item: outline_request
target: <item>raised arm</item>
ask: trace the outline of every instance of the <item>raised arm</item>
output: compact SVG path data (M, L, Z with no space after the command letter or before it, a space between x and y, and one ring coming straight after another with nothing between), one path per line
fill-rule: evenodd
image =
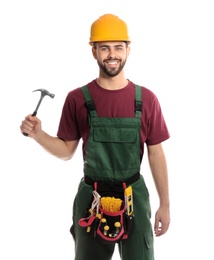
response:
M21 126L20 127L22 133L27 133L28 137L32 138L43 147L46 151L55 156L63 160L67 160L71 159L75 152L79 142L79 140L67 141L62 140L57 137L49 136L46 132L42 130L41 121L35 116L28 115L22 122Z

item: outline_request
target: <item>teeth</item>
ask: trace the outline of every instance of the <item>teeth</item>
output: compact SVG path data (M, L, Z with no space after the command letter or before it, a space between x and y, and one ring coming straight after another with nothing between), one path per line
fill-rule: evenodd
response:
M117 64L117 62L108 62L108 64Z

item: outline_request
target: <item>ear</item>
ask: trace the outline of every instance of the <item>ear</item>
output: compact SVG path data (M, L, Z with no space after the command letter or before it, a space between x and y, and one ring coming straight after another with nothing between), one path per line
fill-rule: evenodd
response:
M93 45L92 49L92 53L94 58L97 59L97 56L96 49Z
M130 46L128 44L127 49L127 58L129 56L130 52Z

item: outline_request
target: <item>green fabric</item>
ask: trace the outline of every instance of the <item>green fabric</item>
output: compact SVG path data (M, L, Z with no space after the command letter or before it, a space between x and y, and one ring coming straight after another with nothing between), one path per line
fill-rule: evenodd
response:
M86 156L84 162L84 174L95 180L117 181L123 181L140 171L140 138L141 116L141 111L136 109L135 114L135 118L98 118L96 112L93 108L89 112L90 133L86 149ZM121 259L126 260L154 260L153 245L153 235L150 221L151 213L149 198L149 194L142 175L140 175L140 179L132 184L134 212L134 219L132 232L126 240L122 240L118 243ZM75 237L75 251L76 253L75 260L84 260L88 259L93 260L111 260L114 250L115 244L105 244L99 240L97 236L94 237L95 232L86 233L86 228L81 227L78 223L80 219L85 217L91 205L93 187L81 180L74 203L73 210L73 226ZM141 106L141 99L142 95L140 86L136 86L136 107ZM89 92L87 86L83 86L82 90L87 103L93 103Z
M153 236L152 227L150 222L151 212L149 200L149 194L144 181L142 175L139 180L132 185L133 190L134 210L134 218L133 229L127 240L123 240L118 243L121 256L121 260L154 260L153 240ZM73 209L73 224L75 235L75 251L76 253L75 260L83 260L87 259L94 260L110 260L114 251L114 245L110 244L105 244L98 239L99 238L94 238L94 232L87 233L85 228L81 227L78 223L79 219L86 216L87 211L90 207L92 200L92 195L93 187L87 184L82 180L78 188L78 192L75 198Z
M140 137L141 115L141 111L136 111L136 118L104 118L106 117L99 118L94 110L91 111L89 111L90 133L86 149L86 155L84 163L84 173L95 180L106 180L110 181L121 180L125 180L132 176L136 173L140 171ZM82 89L85 98L87 102L92 101L92 99L86 85ZM136 101L141 102L142 95L140 87L136 85Z

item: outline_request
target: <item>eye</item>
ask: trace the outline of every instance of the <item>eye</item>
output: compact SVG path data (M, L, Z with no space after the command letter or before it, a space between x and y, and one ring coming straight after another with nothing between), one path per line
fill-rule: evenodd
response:
M100 50L104 51L108 50L108 47L104 46L100 48L102 49Z
M118 46L115 48L118 52L119 51L123 50L123 47L122 46Z

